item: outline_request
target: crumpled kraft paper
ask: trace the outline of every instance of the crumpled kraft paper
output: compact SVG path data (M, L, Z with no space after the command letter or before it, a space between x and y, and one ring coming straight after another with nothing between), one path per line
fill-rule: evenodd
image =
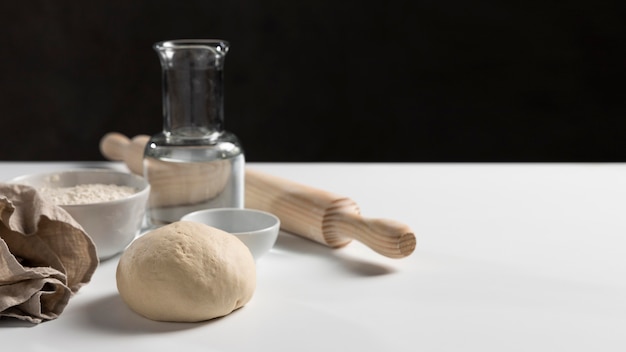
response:
M55 319L62 313L72 295L89 282L99 263L94 243L84 230L64 209L42 198L34 188L23 185L0 183L0 316L12 317L34 323Z

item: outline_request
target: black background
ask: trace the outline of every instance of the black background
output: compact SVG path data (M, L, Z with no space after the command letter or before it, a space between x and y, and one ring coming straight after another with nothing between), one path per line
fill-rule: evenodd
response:
M157 133L162 127L160 65L151 45L160 40L188 38L221 38L232 43L225 65L225 127L241 139L248 161L626 161L626 54L626 14L619 2L399 1L371 2L343 1L163 1L24 1L5 2L1 5L0 78L0 160L102 160L97 142L108 131L119 131L128 135Z

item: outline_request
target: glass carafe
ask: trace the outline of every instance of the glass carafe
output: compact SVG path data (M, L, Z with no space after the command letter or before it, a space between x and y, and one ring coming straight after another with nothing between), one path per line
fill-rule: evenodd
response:
M151 137L144 152L144 175L152 187L147 214L148 225L157 226L177 221L184 215L192 211L209 208L228 207L242 208L244 200L244 155L240 142L234 134L224 130L224 85L223 80L224 62L229 46L227 42L219 40L175 40L156 43L154 47L160 59L162 75L163 131Z

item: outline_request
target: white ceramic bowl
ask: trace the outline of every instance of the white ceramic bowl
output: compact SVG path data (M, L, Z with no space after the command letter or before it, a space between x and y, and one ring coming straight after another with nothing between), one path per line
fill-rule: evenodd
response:
M65 210L79 223L94 242L100 260L107 259L123 251L126 247L139 233L142 227L150 188L149 184L143 177L129 173L107 169L77 169L55 172L26 175L15 178L7 182L28 185L35 188L48 187L71 187L82 184L110 184L134 187L137 192L125 198L109 201L88 204L58 205Z
M268 252L274 246L279 232L280 224L279 218L272 214L258 210L235 208L216 208L212 209L200 210L185 215L180 219L183 221L191 221L205 224L222 230L237 236L250 250L255 260L257 260Z

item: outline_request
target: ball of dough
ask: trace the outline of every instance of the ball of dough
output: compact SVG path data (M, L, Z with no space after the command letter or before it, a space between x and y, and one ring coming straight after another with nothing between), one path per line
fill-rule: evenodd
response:
M226 315L250 302L256 286L256 269L253 257L246 245L233 235L201 223L178 221L151 231L135 240L120 257L116 272L117 288L122 298L133 311L149 319L160 321L193 322L207 320Z

